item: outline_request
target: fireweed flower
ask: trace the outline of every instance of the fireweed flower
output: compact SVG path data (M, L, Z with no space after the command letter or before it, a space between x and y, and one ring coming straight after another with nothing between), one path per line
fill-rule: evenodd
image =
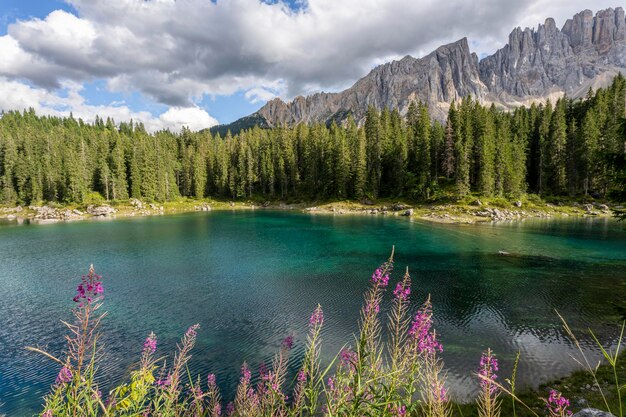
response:
M340 361L341 365L348 367L349 366L354 366L357 360L357 356L356 352L355 352L350 349L343 349L340 354Z
M150 334L146 339L143 346L143 350L145 354L154 354L157 348L157 341L156 336L154 333L150 333Z
M315 327L320 326L323 324L324 316L321 306L318 305L318 306L311 316L310 319L309 323L310 327Z
M158 380L154 383L158 386L164 388L169 387L171 384L171 375L168 375L167 378L166 378L162 380Z
M72 373L70 369L68 367L64 366L60 371L56 379L56 384L62 385L63 384L69 383L72 379Z
M281 346L283 348L289 350L293 347L293 336L288 336L282 341Z
M496 372L499 371L498 360L489 348L482 356L480 360L480 367L478 373L480 377L480 384L482 389L488 389L490 394L493 394L497 389L496 385L492 382L497 378Z
M436 340L436 333L430 330L432 326L432 306L430 301L426 301L416 314L412 322L409 330L409 334L415 341L418 353L426 352L431 354L436 352L438 349L441 353L443 350L443 345Z
M405 288L402 282L398 282L395 289L393 293L395 298L403 301L407 300L410 295L411 291L410 285Z
M329 377L327 381L327 384L329 388L329 390L333 391L335 390L334 379L331 377Z
M375 271L372 276L371 282L375 285L383 288L387 286L389 281L389 274L387 273L383 274L383 269L380 267L375 270Z
M216 378L215 374L209 374L207 377L207 383L209 387L212 387L216 385Z
M241 369L241 383L249 384L251 377L251 373L246 363L244 362Z
M555 390L551 390L548 400L546 402L546 407L550 417L556 417L571 416L572 412L566 409L570 406L570 402L567 398L563 397L561 393Z
M307 378L307 374L304 370L300 370L297 375L297 380L300 382L306 382Z
M229 416L233 415L235 411L235 408L233 402L229 402L226 407L226 415Z
M188 328L188 329L185 334L185 337L190 338L195 338L197 335L197 331L199 328L200 327L199 324L195 324Z
M447 395L448 391L443 385L439 383L434 383L436 384L432 384L433 397L436 402L443 403L447 402Z
M368 315L372 313L378 314L380 310L380 307L377 301L375 300L372 302L368 302L365 307L365 311Z
M89 304L95 301L101 300L104 289L101 281L102 277L90 271L90 274L81 277L81 283L77 287L75 296L73 299L74 302L79 303L79 307L83 307L85 302Z
M390 405L391 409L391 415L394 417L404 417L407 415L406 406L404 405L399 405L401 406L391 407Z
M41 417L53 417L53 415L52 410L46 410L42 415Z

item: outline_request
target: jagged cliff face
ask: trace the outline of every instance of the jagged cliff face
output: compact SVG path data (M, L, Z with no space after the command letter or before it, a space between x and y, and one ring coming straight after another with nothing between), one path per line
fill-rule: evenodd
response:
M536 30L516 28L510 35L508 44L494 54L482 60L479 65L481 79L488 88L491 100L505 104L531 98L542 98L554 93L565 93L574 97L582 95L592 86L604 75L614 75L626 67L626 22L623 8L602 10L594 17L590 10L583 11L567 21L560 31L552 18L548 20Z
M351 113L358 122L363 119L368 107L397 109L404 115L411 101L421 101L428 104L433 116L443 120L451 102L470 95L484 102L491 102L506 108L564 94L575 97L583 96L589 88L606 85L617 72L626 72L626 21L623 8L602 10L595 15L587 9L566 22L562 29L557 28L555 21L550 18L536 29L516 29L510 34L508 43L494 54L479 61L476 55L470 52L467 39L443 46L425 57L418 59L409 56L377 67L347 90L339 93L319 93L306 97L298 97L288 104L277 98L269 102L252 116L274 126L286 123L344 121Z

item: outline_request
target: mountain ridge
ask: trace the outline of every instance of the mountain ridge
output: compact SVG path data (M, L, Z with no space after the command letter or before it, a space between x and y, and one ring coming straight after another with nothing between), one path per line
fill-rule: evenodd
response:
M428 105L433 117L444 120L451 103L469 95L484 103L492 103L502 109L510 109L535 102L540 102L566 94L575 98L584 96L590 88L604 87L613 76L626 71L626 18L622 6L598 11L595 16L591 10L583 10L567 20L560 30L553 18L548 18L535 29L518 27L512 30L507 43L493 54L479 60L477 55L470 51L467 37L439 47L420 59L407 55L401 59L381 64L343 91L332 93L319 92L306 96L298 96L288 103L278 98L269 101L256 112L232 123L211 128L212 132L238 131L251 126L273 127L286 124L343 122L350 114L359 122L363 120L368 107L397 109L404 115L412 101L422 101Z

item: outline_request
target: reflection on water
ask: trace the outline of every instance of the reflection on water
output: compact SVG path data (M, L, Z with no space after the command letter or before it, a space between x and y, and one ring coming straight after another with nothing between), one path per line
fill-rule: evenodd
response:
M607 344L614 340L626 297L626 234L620 225L607 219L561 221L549 220L477 226L441 225L382 217L314 216L278 212L216 213L35 226L0 224L0 404L0 413L16 416L33 414L58 371L55 365L22 349L33 344L59 354L63 348L61 319L68 319L75 283L91 262L104 277L108 315L104 327L107 354L100 381L108 387L127 375L138 359L144 337L152 330L158 334L160 352L169 353L188 325L198 322L202 327L190 367L193 374L215 372L227 396L233 391L243 359L253 366L270 361L284 336L295 335L294 368L302 355L308 317L319 301L325 310L324 357L329 361L343 344L352 342L363 292L373 269L386 258L392 245L396 245L396 267L409 266L414 281L413 300L418 303L431 293L435 310L435 325L445 346L444 356L453 392L462 399L473 394L476 384L473 376L482 350L489 346L501 357L502 375L509 373L517 350L521 352L518 383L533 384L570 372L576 363L567 356L576 352L562 332L555 309L579 332L591 326ZM593 351L590 337L582 337L584 348Z

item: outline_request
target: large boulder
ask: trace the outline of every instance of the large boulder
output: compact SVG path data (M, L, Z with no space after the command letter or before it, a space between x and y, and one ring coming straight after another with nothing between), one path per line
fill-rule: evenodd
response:
M586 408L582 410L573 415L572 417L617 417L612 414L601 410L590 408Z
M87 212L93 216L97 217L101 217L110 215L115 213L116 211L117 210L107 205L99 206L95 206L91 205L87 207Z

